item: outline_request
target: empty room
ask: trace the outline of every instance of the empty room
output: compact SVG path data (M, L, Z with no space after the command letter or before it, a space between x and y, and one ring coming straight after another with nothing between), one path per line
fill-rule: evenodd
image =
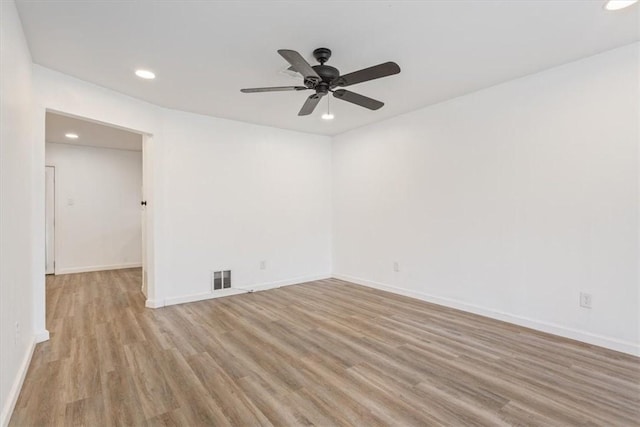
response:
M640 426L640 4L639 0L211 1L5 1L0 6L0 426Z

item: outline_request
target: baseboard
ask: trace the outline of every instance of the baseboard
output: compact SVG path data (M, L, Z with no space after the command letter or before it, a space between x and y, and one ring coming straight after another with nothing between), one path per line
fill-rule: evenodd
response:
M50 339L50 335L48 330L44 330L37 333L36 332L35 338L35 342L38 343L44 342L49 340Z
M148 308L159 308L173 305L193 302L242 294L250 292L267 290L316 280L328 279L332 276L328 274L308 276L303 276L277 281L230 288L213 292L207 292L167 298L163 300L146 300L145 305Z
M236 288L238 289L242 289L248 292L261 291L308 282L312 281L329 279L333 276L327 273L325 274L316 275L308 276L301 276L289 279L278 281L270 282L259 284L249 285Z
M222 289L214 292L210 292L174 297L166 298L164 301L164 306L169 306L179 304L194 302L210 299L230 296L240 294L246 293L246 291L241 289L230 288L228 289Z
M401 295L448 307L525 327L539 331L571 339L640 357L640 344L608 337L555 324L541 321L490 309L452 299L440 297L420 292L414 291L356 277L342 274L333 274L334 278Z
M4 427L8 426L11 417L16 404L27 372L35 349L36 342L36 338L34 337L31 342L20 366L19 370L5 401L3 405L2 412L0 416L0 426Z
M145 302L145 307L148 308L154 308L152 309L164 307L164 301L159 300L155 300L147 299Z
M60 268L56 269L55 274L57 275L79 273L91 272L112 270L134 268L139 268L143 265L139 262L137 263L130 263L110 265L89 266L79 267Z

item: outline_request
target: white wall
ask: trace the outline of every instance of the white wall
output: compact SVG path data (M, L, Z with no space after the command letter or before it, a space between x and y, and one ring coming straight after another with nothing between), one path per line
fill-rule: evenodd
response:
M31 60L14 3L2 1L0 7L0 252L0 425L4 426L8 421L32 352L35 338L32 296L32 238L31 223L33 212L31 193L32 174L31 163L33 154L31 140L32 106ZM16 325L19 325L19 334L16 334Z
M269 286L328 276L331 271L331 138L179 112L161 108L38 66L34 66L34 80L37 104L35 129L36 153L33 163L40 168L44 163L44 117L46 108L151 134L150 151L144 150L150 161L152 195L145 195L152 216L155 288L149 290L148 305L157 306L210 297L210 271L219 268L233 269L233 285L245 287ZM44 236L43 220L32 225L39 236ZM33 191L44 200L44 184ZM44 204L38 204L37 211L44 219ZM262 260L267 261L267 270L258 269Z
M638 43L491 88L340 135L333 142L334 270L337 276L407 294L632 353L639 354L638 207L639 82L640 74ZM593 295L593 309L579 308L579 294L582 290ZM393 261L399 262L400 272L393 272Z
M165 162L157 169L162 171L164 182L166 228L164 237L169 244L164 260L172 265L167 278L174 286L166 292L166 298L206 294L210 288L210 270L232 269L232 284L239 287L297 282L330 276L331 222L331 149L330 138L167 110L163 120L163 135L166 141ZM260 270L260 261L266 261L266 270Z
M137 267L141 265L141 222L142 152L56 143L46 143L46 164L55 166L55 208L56 274L61 274L118 268Z

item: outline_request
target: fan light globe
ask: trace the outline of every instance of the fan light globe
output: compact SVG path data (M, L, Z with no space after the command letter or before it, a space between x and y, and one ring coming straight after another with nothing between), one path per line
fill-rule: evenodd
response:
M605 5L605 9L610 11L614 11L623 9L632 5L638 2L638 0L609 0Z
M331 113L325 113L320 117L325 120L332 120L334 119L334 115Z
M135 71L136 76L140 77L140 78L149 80L151 79L155 79L155 73L151 72L152 71L141 69L139 69Z

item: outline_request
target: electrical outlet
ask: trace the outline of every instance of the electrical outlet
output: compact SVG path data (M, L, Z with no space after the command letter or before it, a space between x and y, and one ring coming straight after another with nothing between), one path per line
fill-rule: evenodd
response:
M262 270L266 270L267 266L266 268L266 260L265 262L264 260L260 262L260 269Z
M400 270L399 264L396 260L393 264L393 268L395 272L399 272Z
M588 293L582 292L580 294L580 306L584 308L591 308L592 306L592 295Z

